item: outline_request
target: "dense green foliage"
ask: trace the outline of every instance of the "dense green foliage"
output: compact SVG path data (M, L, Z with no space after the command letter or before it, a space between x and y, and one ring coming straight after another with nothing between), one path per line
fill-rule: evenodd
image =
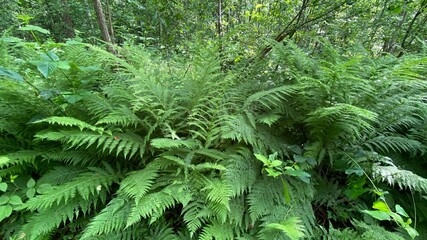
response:
M99 34L91 2L67 0L55 1L21 0L3 2L0 16L9 22L0 21L0 114L0 239L78 239L172 239L193 240L352 239L426 239L427 234L427 49L423 39L426 1L343 1L339 0L265 1L123 1L104 1L104 6L115 30L114 49L99 45L93 37Z

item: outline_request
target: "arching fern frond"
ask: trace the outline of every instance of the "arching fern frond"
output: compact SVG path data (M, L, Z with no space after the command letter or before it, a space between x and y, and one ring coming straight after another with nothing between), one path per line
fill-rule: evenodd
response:
M415 153L420 150L422 146L420 142L416 140L413 140L408 138L397 136L387 136L382 135L370 139L363 144L372 150L379 150L385 153L392 151L395 152L400 152Z
M37 151L25 150L21 150L23 151L19 151L0 156L0 169L3 168L19 164L25 165L23 164L27 163L34 163L35 158L41 154L41 153Z
M36 123L41 123L45 122L54 125L52 124L57 124L61 126L63 126L78 127L81 131L85 129L89 129L89 130L102 133L105 130L102 128L96 127L78 119L70 117L63 117L53 116L55 117L50 117L40 120L33 122Z
M86 214L90 211L93 206L92 199L85 199L78 197L75 198L64 203L59 205L52 206L39 212L33 214L29 219L28 223L23 226L21 235L24 233L28 238L32 240L39 239L39 237L49 233L60 226L60 225L68 222L73 222L78 216L82 214Z
M126 198L116 197L108 203L108 205L98 214L93 218L89 224L85 229L81 238L82 240L86 240L98 235L109 234L109 233L118 232L126 228L126 221L132 207L132 203L127 202Z
M155 164L148 164L144 169L131 173L120 182L120 187L119 192L130 198L135 199L137 204L141 198L147 194L154 182L154 181L158 176L159 166Z
M53 186L45 191L41 195L37 195L25 203L25 208L32 211L37 210L41 210L65 203L73 199L78 196L85 200L89 199L90 196L95 196L99 194L102 189L109 189L110 185L115 181L117 181L117 177L111 173L99 168L89 168L94 171L89 171L81 174L77 177L72 180L61 185Z
M311 127L311 134L322 139L326 137L330 140L334 139L347 133L349 136L358 138L362 137L362 133L368 133L373 130L372 123L377 122L377 114L368 110L359 108L348 104L337 104L330 107L321 108L309 114L309 117L304 121Z
M400 189L407 189L417 191L423 193L427 193L427 179L424 178L408 170L400 169L396 166L389 160L384 162L387 166L383 166L379 164L375 164L373 167L373 177L382 181L386 182L390 185L395 186L393 185L398 185Z

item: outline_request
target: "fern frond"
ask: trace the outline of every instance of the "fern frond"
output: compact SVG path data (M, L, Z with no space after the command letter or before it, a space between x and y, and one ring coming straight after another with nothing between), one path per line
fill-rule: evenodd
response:
M138 151L140 156L144 155L147 140L134 133L107 133L109 134L74 130L62 130L57 132L51 131L39 132L35 137L40 140L59 141L66 144L69 148L90 147L97 143L96 147L109 154L115 154L117 157L120 153L126 158L132 158Z
M88 171L84 168L72 166L57 166L43 175L37 182L38 185L45 184L49 184L54 186L57 185L61 185L72 180L77 177L82 173Z
M160 138L154 138L156 139L152 139L150 145L158 149L170 149L182 147L185 147L189 149L193 149L199 146L200 146L199 142L195 140L182 140L178 139Z
M224 205L229 211L229 202L231 194L230 187L227 183L218 179L212 179L210 182L202 191L210 190L206 198L210 201L218 203Z
M144 196L137 202L135 204L132 208L127 220L126 226L128 227L138 222L143 218L148 218L153 216L160 216L164 213L166 209L173 207L180 199L175 196L174 193L175 192L181 191L182 186L176 185L172 185L160 191L148 194ZM156 218L151 218L150 223L152 223L158 219Z
M107 115L96 122L96 125L107 125L105 126L118 125L123 127L134 126L132 127L137 127L138 125L143 123L143 121L137 116L132 112L132 110L127 107L123 106L119 108L115 109L111 109L111 112L107 114Z
M245 156L231 156L230 158L229 165L227 165L226 170L224 174L226 180L231 188L231 196L237 196L241 195L251 189L251 188L255 182L257 177L261 171L261 169L257 167L257 162L254 161L252 157L247 155Z
M36 157L40 155L40 152L28 150L21 150L23 151L19 151L0 156L0 168L2 168L20 164L24 165L26 163L34 163Z
M280 223L271 223L266 226L266 228L279 230L283 232L292 240L297 240L302 238L306 236L304 232L304 226L302 225L302 221L297 217L290 217Z
M49 117L44 119L33 122L34 123L41 123L45 122L54 125L52 124L57 124L61 126L65 126L78 127L81 131L85 129L88 129L92 131L101 133L105 131L104 130L103 128L96 127L78 119L70 117L64 117L52 116L54 117Z
M34 197L29 200L25 203L25 208L32 211L37 210L41 210L49 208L53 206L59 205L72 199L78 196L85 200L92 196L98 195L102 188L109 189L110 185L115 181L117 181L117 176L114 175L102 169L98 168L91 168L93 171L86 172L81 174L75 178L71 181L57 186L53 186L42 194Z
M47 151L42 154L43 159L47 161L54 161L72 165L73 166L82 165L86 166L87 165L92 165L96 163L92 160L96 157L87 151L81 150L69 150L57 149L53 149L48 151Z
M91 200L87 199L85 200L79 197L73 198L75 199L70 200L63 204L50 207L39 212L34 214L29 219L27 224L22 227L22 232L31 240L35 239L39 239L39 237L49 233L60 226L60 225L68 222L72 222L81 214L87 214L91 209L93 205Z
M427 193L427 179L415 174L411 171L400 169L396 166L390 161L386 161L387 166L382 166L379 164L374 164L373 169L373 177L381 180L388 183L389 185L393 186L397 184L400 189L408 189L417 191L423 193Z
M137 204L141 198L146 195L149 190L153 184L155 179L158 177L159 166L155 164L148 164L144 169L131 173L121 181L120 186L119 192L124 194L125 196L134 198Z
M243 105L243 108L250 112L251 108L253 107L257 107L253 105L257 105L269 110L283 108L283 104L287 99L289 97L296 93L301 89L297 88L299 87L286 85L284 86L278 87L263 91L258 92L248 97L247 98Z
M206 223L208 218L208 217L212 215L207 211L206 210L206 205L204 200L202 199L194 199L196 200L192 201L183 208L183 218L190 233L192 235L198 231Z
M126 201L126 199L120 197L116 197L108 203L108 205L98 214L93 218L89 224L85 229L81 238L83 240L91 239L91 237L120 231L126 228L126 221L130 213L130 209L132 208L132 204Z
M397 152L403 152L414 153L420 150L422 146L420 142L416 140L413 140L408 138L396 136L387 136L382 135L375 137L365 142L364 145L374 151L375 150L379 150L385 153L390 151Z
M232 227L228 224L223 224L219 222L215 221L214 221L209 224L209 225L204 227L200 235L199 240L230 240L234 239L234 236Z
M361 138L363 133L368 133L374 130L372 124L377 121L377 114L368 110L359 108L348 104L336 104L335 106L329 107L321 108L309 114L309 117L304 120L311 128L311 133L319 137L324 138L324 134L328 134L329 139L333 139L341 135L346 134L354 137Z

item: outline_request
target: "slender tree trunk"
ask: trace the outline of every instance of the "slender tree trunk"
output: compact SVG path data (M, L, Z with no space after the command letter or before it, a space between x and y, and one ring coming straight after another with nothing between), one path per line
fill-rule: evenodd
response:
M73 38L75 37L74 30L74 25L71 17L70 12L68 1L69 0L61 0L61 1L63 8L63 20L66 26L65 30L65 34L67 38Z
M112 21L112 15L110 7L110 1L108 0L106 2L108 18L109 31L112 43L116 42L115 41L114 31Z
M112 44L111 36L110 36L106 22L105 16L103 12L102 6L100 0L93 0L95 11L97 16L97 20L99 25L102 37L102 40L106 42L107 44ZM116 53L112 46L110 45L107 48L108 51L115 54Z
M423 11L427 6L427 1L424 1L421 5L412 19L409 25L401 42L401 46L402 50L406 47L406 41L410 34L412 30L414 24L417 18L421 15ZM401 54L398 55L401 56Z

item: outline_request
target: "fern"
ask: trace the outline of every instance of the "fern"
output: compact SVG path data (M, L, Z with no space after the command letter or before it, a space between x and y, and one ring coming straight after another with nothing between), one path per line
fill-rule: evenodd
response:
M29 237L30 240L37 239L41 236L48 234L59 227L61 224L65 224L69 222L73 222L81 214L87 214L90 210L92 206L92 200L77 197L73 199L68 201L64 204L52 206L37 213L33 214L29 219L28 223L23 226L21 235L23 234Z
M92 131L96 131L101 133L105 130L102 128L98 128L89 124L78 119L73 118L69 117L50 117L40 120L33 122L36 123L41 123L45 122L54 125L52 124L57 124L63 126L78 127L81 131L85 129L88 129Z
M98 168L89 168L92 170L87 172L82 173L71 181L57 186L53 186L42 194L35 197L31 199L25 203L25 208L32 211L37 210L41 210L51 208L52 206L59 205L65 203L74 198L78 196L85 200L89 199L90 196L98 195L100 191L104 188L108 189L113 182L117 181L117 177L114 173L108 172L102 169Z
M390 161L385 161L385 166L376 163L373 167L373 176L379 180L384 181L393 186L397 184L400 189L405 189L414 190L423 193L427 193L427 179L417 175L410 171L401 169L394 165L392 161L388 160Z
M305 236L304 231L303 224L302 226L302 221L297 218L299 217L292 217L287 219L280 223L271 223L267 225L267 228L274 229L282 231L292 240L296 240L304 237Z
M117 197L108 203L108 205L98 214L94 217L84 231L81 239L91 239L91 237L99 235L103 235L111 233L118 232L125 229L128 215L130 214L132 205L127 202L125 198Z
M135 172L131 173L120 182L120 187L119 192L123 193L125 196L133 198L138 203L141 198L146 195L152 186L155 180L158 176L159 167L154 164L150 164L143 169Z

